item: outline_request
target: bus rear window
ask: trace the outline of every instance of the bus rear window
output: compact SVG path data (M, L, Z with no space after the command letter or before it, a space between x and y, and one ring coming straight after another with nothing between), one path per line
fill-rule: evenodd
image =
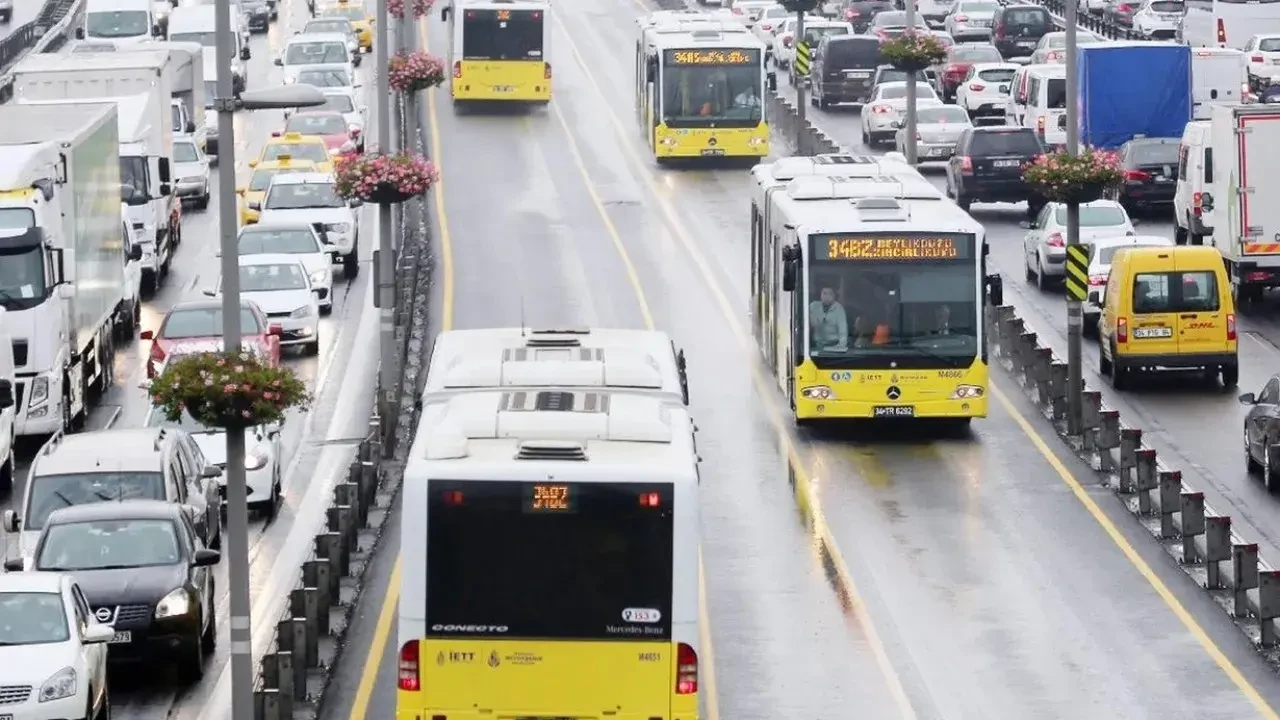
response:
M463 19L463 60L510 60L539 61L543 59L543 15L541 11L491 10L466 10Z
M429 637L508 637L574 640L663 640L671 637L674 496L671 484L543 483L492 481L432 481L428 510L427 615Z

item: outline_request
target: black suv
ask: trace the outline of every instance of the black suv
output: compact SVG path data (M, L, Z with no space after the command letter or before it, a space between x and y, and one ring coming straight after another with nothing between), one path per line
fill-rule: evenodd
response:
M1032 56L1041 38L1048 33L1056 30L1051 17L1046 9L1038 5L1019 4L1000 7L994 15L992 25L992 43L1006 60L1013 57Z
M875 36L861 35L829 35L823 37L814 54L810 74L812 90L810 98L811 104L825 109L834 103L864 103L870 98L876 69L883 63L879 41Z
M1120 201L1130 211L1172 204L1177 183L1177 173L1179 162L1180 138L1159 138L1139 137L1128 141L1119 149L1125 173L1125 179Z
M996 127L976 127L964 130L957 140L955 154L950 160L947 170L946 193L966 212L973 202L1014 202L1027 201L1029 216L1034 217L1045 204L1044 199L1032 196L1030 189L1023 179L1023 166L1045 152L1042 142L1031 128L1000 126Z
M867 32L875 15L881 12L894 9L894 4L889 0L854 0L845 4L840 17L852 24L855 33L861 34Z

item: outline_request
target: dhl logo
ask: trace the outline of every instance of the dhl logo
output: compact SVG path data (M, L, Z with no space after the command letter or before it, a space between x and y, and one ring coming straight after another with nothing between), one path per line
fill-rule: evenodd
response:
M1187 325L1187 329L1211 329L1216 326L1214 322L1195 322Z
M1271 254L1280 253L1280 243L1246 243L1244 246L1244 254Z

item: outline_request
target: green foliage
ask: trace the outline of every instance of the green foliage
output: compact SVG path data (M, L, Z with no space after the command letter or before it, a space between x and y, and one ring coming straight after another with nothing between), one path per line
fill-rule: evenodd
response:
M287 409L295 407L307 408L312 399L303 382L288 368L274 367L257 352L245 349L239 352L201 353L178 356L169 361L160 375L151 381L149 390L153 403L164 411L169 420L178 422L184 410L200 423L210 427L243 427L282 422Z
M938 38L930 33L918 32L910 30L898 37L883 41L880 47L882 56L886 62L901 70L918 71L942 62L947 57L947 51Z
M1087 202L1100 198L1105 190L1119 186L1124 178L1122 161L1116 153L1085 146L1075 157L1064 152L1055 152L1042 155L1024 167L1023 178L1040 197L1057 202Z

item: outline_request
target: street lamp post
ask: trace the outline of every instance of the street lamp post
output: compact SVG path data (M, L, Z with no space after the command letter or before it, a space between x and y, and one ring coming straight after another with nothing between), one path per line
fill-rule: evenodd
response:
M914 166L917 162L917 71L913 70L907 73L906 114L904 126L905 138L905 153L906 161ZM917 15L916 0L906 0L905 5L907 33L914 33L918 31L915 25Z
M230 71L234 54L230 0L216 0L216 62L220 70L217 82L218 144L220 172L218 177L224 349L228 352L237 352L241 349L240 292L237 237L238 226L233 115L236 110L281 109L321 106L326 102L323 93L309 85L291 85L234 95ZM243 428L226 428L227 546L230 607L230 647L232 679L232 718L253 718L253 674L250 619L247 492L244 462L245 444Z
M378 384L380 400L378 405L385 435L396 398L393 376L395 360L394 325L394 252L392 236L392 205L378 204L378 251L376 255L377 268L374 276L377 282L375 305L379 311L380 341ZM385 0L377 2L374 45L377 80L377 139L380 152L389 153L395 150L391 127L391 93L388 74L389 46L392 36L389 26L389 14ZM398 24L404 26L413 21L412 2L406 0L403 17Z

